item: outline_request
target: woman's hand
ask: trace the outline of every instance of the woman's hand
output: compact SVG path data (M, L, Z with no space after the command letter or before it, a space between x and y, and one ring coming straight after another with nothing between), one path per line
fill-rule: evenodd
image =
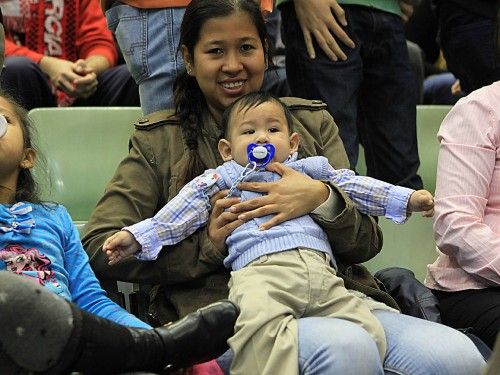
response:
M212 212L211 213L208 222L208 234L209 238L214 245L220 252L225 253L226 251L226 246L225 242L227 237L232 233L232 231L244 223L244 221L238 219L238 215L227 211L227 209L240 202L240 197L235 197L225 198L230 190L223 190L214 195L211 199Z
M271 163L265 169L280 174L283 178L274 182L243 182L238 185L238 189L263 193L263 196L232 205L229 211L238 215L238 219L243 222L247 221L254 218L274 214L273 218L260 226L260 230L266 230L287 220L302 216L311 212L328 199L329 193L329 189L323 182L315 180L280 163Z

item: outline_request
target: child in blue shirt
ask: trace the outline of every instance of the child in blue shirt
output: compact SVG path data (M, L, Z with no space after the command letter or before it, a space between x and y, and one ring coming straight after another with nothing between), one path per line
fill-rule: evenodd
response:
M7 95L0 93L0 374L15 373L21 369L33 372L44 372L52 374L64 374L72 372L112 373L141 370L161 371L168 365L175 367L186 366L216 357L225 351L227 338L232 334L234 322L238 312L236 307L228 301L222 301L202 309L171 325L153 329L110 300L102 289L89 264L87 255L83 249L76 229L66 209L61 205L40 201L31 171L36 159L36 152L31 140L31 128L26 111Z
M235 335L228 341L235 354L230 373L243 373L257 366L256 373L280 373L293 374L298 372L296 337L296 318L306 316L328 316L349 320L362 326L372 335L383 359L385 354L385 336L380 324L361 300L346 290L341 279L335 275L335 260L326 235L308 214L262 231L270 216L249 220L233 231L226 240L229 254L224 261L225 266L232 268L229 296L242 310L235 327ZM225 111L222 121L226 136L219 141L219 151L225 163L214 170L209 170L189 183L153 217L126 228L107 239L103 247L112 264L133 254L141 260L156 259L163 246L174 244L187 237L207 222L210 209L210 197L221 190L230 189L229 195L238 194L244 200L254 198L258 193L238 190L238 183L244 181L272 181L281 177L277 174L264 170L261 162L278 161L314 179L332 182L346 191L362 212L374 215L384 215L399 223L407 219L407 211L426 211L426 215L431 215L433 207L433 196L426 190L415 191L366 177L356 176L349 170L333 170L325 157L312 157L298 160L296 155L299 145L299 136L290 129L292 122L288 109L279 99L267 93L251 93L237 100ZM255 156L254 151L261 151L262 155ZM253 353L260 353L257 359Z

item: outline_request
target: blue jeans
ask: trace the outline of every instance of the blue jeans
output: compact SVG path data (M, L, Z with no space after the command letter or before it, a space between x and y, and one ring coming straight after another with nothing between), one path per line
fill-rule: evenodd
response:
M416 135L416 112L417 90L416 83L409 59L403 23L399 17L393 14L362 6L343 5L348 23L346 31L356 45L355 49L343 48L347 56L347 61L331 61L315 42L314 46L317 54L315 60L308 57L301 28L297 20L293 3L288 1L280 7L283 24L283 37L286 47L286 63L288 82L293 95L310 99L321 99L328 105L328 109L337 123L352 169L357 163L360 142L364 148L368 175L389 182L417 189L422 188L422 181L418 174L419 160Z
M175 78L183 67L182 57L177 53L180 33L180 27L185 8L141 9L122 4L113 6L106 13L108 26L115 36L128 68L139 88L141 107L144 114L148 114L158 111L174 107L173 96L173 86Z
M488 85L500 79L500 64L498 40L499 26L495 18L486 18L461 8L456 3L447 0L436 1L440 31L439 36L440 42L448 68L460 81L462 90L467 94L483 86Z
M410 316L375 309L374 314L384 327L387 341L387 353L383 364L381 363L375 343L364 329L353 323L339 319L314 317L298 319L299 371L301 375L327 375L331 374L356 375L398 374L413 375L434 375L461 374L466 375L481 374L486 363L473 343L463 334L446 326ZM228 374L232 354L228 352L217 360L226 374Z

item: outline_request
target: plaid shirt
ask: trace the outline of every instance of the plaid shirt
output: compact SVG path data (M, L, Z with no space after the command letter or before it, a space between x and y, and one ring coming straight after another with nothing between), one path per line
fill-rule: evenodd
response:
M238 166L233 160L215 169L209 169L189 183L152 218L147 219L124 229L131 232L142 246L142 250L134 255L139 259L146 260L156 259L163 246L176 244L189 236L207 223L211 208L209 198L221 190L230 188L236 179L232 180L230 185L225 179L221 177L221 173L228 163L242 171L244 167ZM394 185L365 176L356 176L352 170L346 169L335 170L324 157L312 157L295 161L296 155L285 164L308 175L312 178L333 183L345 191L362 213L377 216L383 216L397 223L403 223L407 218L406 210L409 197L414 190ZM312 160L321 162L310 165Z

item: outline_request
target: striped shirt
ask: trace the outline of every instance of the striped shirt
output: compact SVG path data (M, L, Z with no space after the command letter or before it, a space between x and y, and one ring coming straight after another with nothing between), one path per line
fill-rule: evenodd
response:
M220 190L229 189L244 168L231 161L215 169L209 170L189 183L152 218L148 219L123 229L131 232L142 246L142 250L136 254L137 258L145 260L156 259L163 246L175 244L188 237L207 222L211 208L210 203L210 197ZM394 185L365 176L356 176L353 171L346 169L335 170L324 157L311 157L299 160L294 156L285 164L317 180L328 181L343 189L353 201L361 212L371 215L384 216L398 223L404 222L407 217L407 201L414 190ZM227 178L228 172L234 169L239 172ZM279 175L269 172L254 172L258 173L268 173L278 179Z
M475 91L461 100L454 106L441 125L438 135L440 146L438 162L435 201L434 228L438 257L434 263L429 265L425 283L429 288L445 291L457 291L500 286L500 99L500 81Z

